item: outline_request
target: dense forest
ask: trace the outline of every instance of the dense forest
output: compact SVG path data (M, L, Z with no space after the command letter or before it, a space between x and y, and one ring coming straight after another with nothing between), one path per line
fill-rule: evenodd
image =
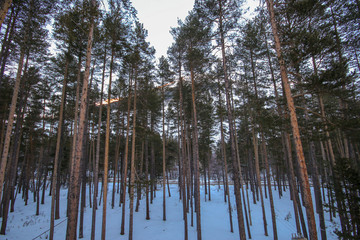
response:
M251 214L248 202L258 203L262 208L264 235L271 231L278 240L273 195L289 191L294 210L297 233L309 239L327 239L324 217L340 217L340 226L335 232L340 239L360 239L360 58L360 0L261 0L251 18L245 17L246 3L242 0L196 0L186 19L170 30L174 40L166 55L156 60L155 50L146 39L147 31L139 20L130 0L5 0L0 3L0 157L0 198L1 234L5 236L9 213L14 211L15 201L37 202L34 211L38 216L46 195L50 194L49 239L54 239L54 221L60 218L59 189L67 189L67 240L83 238L84 210L92 211L92 230L85 237L95 239L95 224L102 225L101 239L106 239L106 203L111 200L111 208L123 208L119 218L119 236L126 234L133 240L134 212L138 212L141 199L146 199L145 219L151 219L151 207L157 191L162 191L163 221L167 219L166 197L167 183L177 184L182 207L184 236L187 240L190 223L196 228L198 240L202 239L201 211L200 198L211 200L210 185L217 181L224 186L224 199L227 203L231 229L238 228L240 240L251 238ZM97 207L102 199L102 222L96 222ZM264 206L264 198L269 198L270 206ZM235 203L230 202L230 194L235 194ZM266 216L265 208L270 209L271 216ZM267 219L271 221L272 229L268 229ZM233 193L229 191L229 185L233 185ZM206 191L200 195L202 185ZM124 210L130 208L128 216Z

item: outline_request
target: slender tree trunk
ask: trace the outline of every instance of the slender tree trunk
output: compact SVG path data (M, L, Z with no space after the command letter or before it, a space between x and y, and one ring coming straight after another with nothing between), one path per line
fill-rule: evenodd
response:
M77 140L76 145L76 152L75 157L73 160L72 169L73 167L73 176L71 176L71 185L69 186L70 196L69 194L70 202L69 200L70 206L68 219L67 226L66 239L71 240L76 239L77 224L77 220L79 204L79 192L80 190L79 185L80 165L82 154L82 149L83 139L85 135L84 131L86 127L85 124L87 108L88 92L88 84L90 73L91 53L93 41L93 33L95 20L95 16L91 16L86 55L86 63L82 91L79 120L79 131ZM91 6L95 11L96 5L96 0L92 0Z
M196 185L195 183L196 188L195 193L196 194L195 199L195 204L197 224L197 239L200 240L202 239L201 232L201 221L200 200L200 183L199 162L198 136L197 117L196 105L195 90L195 77L194 75L192 66L190 67L192 86L192 98L193 116L194 128L193 126L194 136L194 149L193 149L195 157L194 159L195 169L195 177Z
M296 187L296 182L293 165L292 154L290 142L290 137L288 133L282 133L282 141L286 151L285 153L285 157L288 162L288 167L289 183L291 192L291 196L293 203L295 217L295 221L297 230L297 232L300 236L301 232L300 224L299 220L298 203L296 195L298 194ZM305 234L306 230L305 228L304 235L304 236L308 234Z
M14 117L20 85L23 65L25 55L24 50L21 50L17 73L16 78L10 109L9 115L7 123L7 128L5 138L2 155L1 158L0 179L0 203L2 199L3 186L5 174L5 171L7 163L10 145L11 135L13 126L14 118Z
M109 156L110 134L110 120L111 106L110 102L111 98L111 92L112 74L114 58L114 42L112 45L111 57L110 68L109 76L108 95L107 116L106 127L105 148L104 170L104 183L103 200L103 204L102 225L102 230L101 239L104 240L106 239L106 218L107 202L108 180L108 168Z
M98 175L99 169L100 153L101 131L101 121L103 102L103 94L105 77L106 59L106 44L105 42L103 63L102 76L102 80L100 96L99 115L98 123L97 136L96 154L96 158L94 162L94 175L93 179L94 185L93 206L92 215L91 238L91 240L95 240L95 235L96 213L97 207L98 185Z
M304 193L304 199L309 230L310 240L317 240L317 234L315 218L308 176L307 169L304 156L297 119L293 99L287 74L287 71L284 59L283 59L280 39L278 34L277 25L275 18L274 8L273 4L273 0L266 0L267 5L270 16L272 31L274 36L275 42L275 47L280 67L280 71L284 89L287 101L288 108L290 113L290 117L293 134L297 156L298 164L300 168L300 174L301 182Z
M44 155L45 135L44 137L45 129L45 114L46 108L45 110L46 105L45 102L45 98L43 101L44 104L43 109L43 114L42 121L43 119L42 135L43 133L41 144L42 144L40 148L40 154L37 169L37 173L36 180L37 178L36 187L36 195L37 201L36 212L37 217L40 213L39 208L40 210L40 197L41 179L42 175L44 171Z
M165 105L164 88L162 88L162 96L163 100L162 105L162 125L163 129L162 144L162 153L163 177L163 221L166 221L166 190L165 186L166 176L166 158L165 145L166 141L165 132ZM162 82L162 85L164 85L164 82Z
M258 187L260 193L260 197L262 210L263 221L264 231L265 236L268 236L267 227L267 222L266 218L264 202L262 190L261 181L259 161L258 146L258 141L257 134L254 129L254 126L252 130L253 138L253 143L255 159L255 163L256 175Z
M73 173L72 162L74 159L75 155L76 141L78 133L78 115L79 105L80 91L81 71L81 67L82 63L81 58L81 54L79 54L78 59L78 63L77 82L76 93L75 104L74 119L73 126L71 129L73 133L72 142L71 142L72 147L69 162L69 167L70 171L69 178L69 185L71 185L71 181ZM60 218L59 213L59 200L58 195L56 199L56 204L55 219L59 219ZM55 192L59 193L59 187L57 187ZM69 196L67 205L69 206ZM58 164L59 166L60 164L60 160ZM70 192L68 190L68 196ZM82 233L80 231L80 237ZM67 215L68 217L68 213L67 211ZM61 157L58 158L61 159ZM59 175L58 178L59 180Z
M123 176L122 203L123 203L122 210L121 230L121 235L125 235L125 217L126 189L127 178L128 160L128 152L129 138L130 122L130 118L131 100L132 96L131 95L132 77L130 77L129 87L128 100L127 122L126 138L125 147L124 167L123 174L122 178Z
M146 194L146 220L150 220L150 212L149 191L149 162L148 145L148 138L149 137L145 136L145 170ZM147 116L146 118L146 127L148 123L148 121Z
M121 135L120 134L120 126L118 126L117 134L116 141L117 139L116 143L115 148L116 146L115 153L115 160L114 169L112 193L112 197L111 206L113 210L115 203L116 181L116 177L118 176L119 164L120 148ZM118 112L120 112L120 109L118 109ZM120 115L119 117L119 123L120 121ZM120 104L119 105L120 107Z
M129 226L129 240L133 240L133 215L134 195L135 174L135 153L136 127L136 105L137 95L136 97L137 91L137 69L135 69L134 84L134 98L133 117L133 121L132 142L131 164L130 189L130 195L129 193L130 201L130 207Z
M139 172L138 170L137 179L138 181L136 185L137 185L137 196L136 203L135 212L138 212L139 210L140 203L141 197L141 188L143 177L143 171L144 153L144 140L142 140L141 146L140 161Z
M186 144L185 125L183 109L183 96L182 89L183 85L181 73L181 61L179 61L179 105L180 111L179 116L180 114L179 122L181 129L181 137L182 143L181 147L182 163L182 190L183 190L182 194L183 208L184 230L184 240L188 240L188 228L187 209L188 211L187 197L188 195L186 187L187 170L186 151Z
M15 188L16 180L16 176L19 157L19 153L20 149L23 129L22 129L25 111L26 111L26 107L27 97L24 97L17 108L17 116L18 116L14 133L13 140L12 148L10 154L10 160L12 164L7 165L6 176L6 182L4 190L4 197L2 200L2 213L1 211L2 223L0 233L1 235L5 235L6 228L8 219L9 205L11 198L13 198L13 193ZM24 83L21 84L24 85Z
M274 204L272 192L270 174L270 168L269 166L267 153L265 140L264 133L262 133L262 142L263 152L265 164L267 181L268 190L270 203L271 213L272 218L273 232L274 240L276 240L278 239L276 221L276 216L274 206Z
M208 196L208 200L211 201L211 180L210 169L210 165L209 163L208 170L208 191L209 195ZM211 159L211 154L212 154L210 151L210 155L209 162Z
M236 125L234 120L234 126L233 124L235 139L236 156L238 165L239 173L239 177L241 190L243 198L242 200L243 200L245 215L246 225L248 233L249 239L251 239L251 232L250 228L251 222L251 214L249 202L249 198L247 198L248 202L249 214L249 216L248 215L246 202L244 190L244 182L240 160L239 147L238 141L237 130ZM231 99L233 110L234 108L234 102L233 97L233 93L231 90ZM249 219L250 217L250 225L249 223Z
M225 87L226 97L226 103L228 119L230 133L231 149L231 155L233 166L233 173L234 189L236 202L238 219L239 235L240 239L242 240L246 239L246 235L243 216L242 203L240 192L239 179L239 172L238 165L236 157L235 136L233 126L233 116L230 97L230 85L227 71L227 67L225 49L225 42L223 26L222 0L219 0L219 31L221 44L222 60L222 65L224 72Z
M155 175L155 154L154 143L155 142L151 141L151 173L150 180L151 184L150 195L150 202L152 205L155 194L156 182ZM151 132L153 132L154 120L152 116L151 121Z
M58 163L59 161L61 144L63 123L64 107L66 96L66 91L68 72L69 60L70 59L66 58L65 69L64 76L62 93L60 109L59 116L59 122L58 126L57 139L55 155L53 172L52 177L52 185L51 190L52 194L51 207L50 230L50 232L49 239L52 240L54 235L54 227L55 213L56 183L58 176Z
M229 192L228 175L227 161L226 154L226 150L224 137L222 109L222 105L220 87L220 81L219 84L218 90L219 100L220 119L221 147L221 153L224 166L225 177L224 181L225 187L224 191L226 194L228 201L228 207L230 226L230 232L234 232L233 231L232 210L230 196Z

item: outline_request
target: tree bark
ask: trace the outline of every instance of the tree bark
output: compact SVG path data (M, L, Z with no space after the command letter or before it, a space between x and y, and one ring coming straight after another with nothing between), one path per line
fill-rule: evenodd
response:
M228 202L229 219L230 223L230 232L234 232L233 231L232 210L230 196L229 192L228 175L228 171L226 154L226 150L224 136L223 124L222 105L221 95L220 88L220 81L219 84L218 89L219 101L220 119L221 147L221 153L224 166L225 177L224 182L225 186L224 190L226 194Z
M99 116L98 119L97 139L96 150L96 157L94 165L94 175L93 179L94 185L93 208L92 213L91 237L91 240L95 240L95 235L96 213L97 207L98 185L98 175L99 169L100 153L101 131L101 121L103 102L103 94L105 77L106 59L106 44L105 42L104 50L105 50L104 54L103 63L102 76L102 80L100 96Z
M108 169L109 155L110 133L110 120L111 106L110 102L111 98L111 90L112 76L114 57L115 52L114 49L114 44L113 42L112 46L109 77L108 94L107 116L106 125L105 150L104 169L104 177L103 204L102 225L102 230L101 239L104 240L106 239L106 218L107 202L108 180Z
M5 0L2 4L1 2L0 11L0 30L2 25L2 24L5 19L7 13L9 8L10 8L10 6L12 2L12 0Z
M262 143L264 158L266 171L267 183L269 196L271 212L273 229L273 234L274 240L276 240L278 239L276 221L276 216L274 206L274 204L272 192L270 174L270 170L267 153L265 139L263 131L262 133Z
M56 145L55 156L53 165L52 184L51 192L52 192L51 208L50 229L49 240L53 240L54 230L55 210L56 186L55 182L56 183L58 176L58 163L59 161L61 144L63 123L64 107L66 96L66 91L68 72L69 60L67 57L66 59L64 77L63 84L62 82L63 87L62 92L61 102L59 114L59 120L57 136L57 141Z
M262 210L263 221L264 231L265 236L268 236L267 227L267 222L266 218L264 202L263 197L261 182L259 158L258 149L258 141L257 134L255 131L253 126L252 132L253 138L253 143L255 159L255 165L257 182L260 195L261 204Z
M186 144L185 125L183 109L183 96L182 89L183 85L181 73L181 69L182 65L180 59L179 61L179 102L180 114L179 121L181 132L181 140L182 146L181 144L182 166L182 196L183 208L184 230L184 240L188 240L188 225L187 212L188 208L187 199L188 195L186 187L187 170L186 151Z
M287 73L287 69L282 54L281 44L280 39L278 34L277 25L275 18L274 6L273 5L273 0L266 0L267 5L270 16L272 30L275 42L275 47L280 67L280 71L284 89L287 101L288 108L290 113L290 118L295 146L297 155L297 159L300 170L300 174L301 182L304 193L304 199L309 230L310 240L317 240L317 234L315 218L308 176L303 150L296 113L293 99Z
M200 200L200 183L199 162L199 150L198 137L197 116L196 106L195 89L195 78L192 66L190 66L191 77L192 87L191 86L192 92L192 98L193 118L194 127L193 125L194 136L194 150L193 148L195 159L194 157L195 177L196 185L195 194L195 204L196 204L195 208L196 212L197 234L197 239L200 240L202 239L201 232L201 221Z
M95 22L95 16L91 16L86 55L86 63L82 91L79 120L79 130L78 137L76 143L76 152L75 157L73 160L72 169L73 167L73 176L71 176L71 184L69 187L70 194L69 195L70 200L69 213L67 225L66 239L71 240L76 239L78 209L79 207L79 195L80 187L79 181L80 169L80 165L82 154L82 149L83 139L85 135L85 128L87 107L88 93L88 84L90 73L91 53L93 41L93 33ZM91 7L97 9L96 0L92 0Z
M166 190L165 186L166 176L166 159L165 144L166 140L165 133L165 105L164 88L162 88L162 101L163 99L162 106L162 127L163 131L162 136L163 140L162 145L162 154L163 180L163 221L166 221ZM162 85L164 85L164 82L162 82Z
M132 81L132 77L130 77L129 87L128 98L128 102L127 121L127 126L126 135L125 148L124 167L123 174L122 178L123 178L122 200L123 205L122 208L121 232L119 233L122 235L126 234L125 233L125 229L124 231L125 225L125 217L126 189L127 179L128 159L128 152L130 124L130 118L131 100L132 96L131 91Z
M225 86L226 98L226 103L228 119L229 128L230 132L231 150L231 155L233 166L233 174L234 188L237 210L238 220L239 236L241 240L246 239L246 235L244 221L243 217L242 202L240 193L240 189L239 172L238 165L236 157L235 136L233 126L233 116L230 97L230 85L227 71L227 67L225 49L225 43L223 25L222 0L219 0L219 31L221 44L222 60L222 65L224 73Z
M5 170L7 165L9 151L10 145L11 135L13 126L14 118L14 117L20 85L23 65L25 53L24 50L21 50L17 73L12 99L10 107L10 111L8 117L7 128L5 138L2 155L1 158L0 179L0 203L2 199L3 186L5 174Z
M135 153L136 127L136 105L137 95L136 97L137 91L137 69L135 70L134 85L134 92L133 121L132 142L131 162L130 187L130 195L129 193L130 201L130 207L129 226L129 240L133 240L133 215L134 195L135 174Z

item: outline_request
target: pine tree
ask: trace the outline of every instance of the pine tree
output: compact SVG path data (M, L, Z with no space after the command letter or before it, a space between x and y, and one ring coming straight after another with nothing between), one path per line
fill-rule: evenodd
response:
M88 79L89 81L90 70L91 54L93 39L93 31L95 23L95 19L97 18L97 2L94 0L92 0L90 7L90 22L88 38L88 42L86 54L86 64L83 82L81 102L80 108L79 127L79 133L76 144L76 154L72 164L73 174L71 177L71 184L69 188L70 193L69 196L69 213L67 227L66 239L70 240L76 238L77 226L77 220L79 200L79 185L80 163L82 155L82 149L83 139L85 134L84 129L85 131L85 120L87 109Z
M300 174L301 182L304 193L304 198L309 230L311 240L317 240L317 235L316 226L312 201L308 177L307 168L305 162L302 144L301 142L299 130L298 123L293 100L287 74L286 66L283 58L280 39L275 18L274 7L272 0L268 0L266 1L270 17L272 30L275 41L275 47L277 54L279 62L281 75L283 83L283 86L286 96L288 107L290 114L290 118L293 134L298 163L300 167Z
M166 173L166 159L165 146L166 144L165 129L165 85L171 81L170 76L171 78L170 66L166 58L162 56L159 60L159 76L161 80L161 86L164 86L161 88L162 96L162 102L163 100L162 107L162 115L163 115L162 119L163 131L162 135L163 141L163 156L162 154L163 160L162 164L163 166L163 219L165 222L166 218L166 189L165 185Z

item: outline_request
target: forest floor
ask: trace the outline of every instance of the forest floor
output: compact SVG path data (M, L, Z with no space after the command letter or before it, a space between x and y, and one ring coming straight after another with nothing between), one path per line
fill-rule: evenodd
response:
M150 220L145 220L145 197L140 202L139 212L134 212L134 228L133 235L135 240L184 240L184 225L182 217L182 203L179 199L178 188L176 184L170 184L171 198L166 190L166 205L167 221L162 221L162 190L159 185L156 197L150 207ZM204 185L201 189L201 211L202 239L207 240L234 240L239 238L235 200L232 185L230 189L233 220L234 233L230 232L228 204L224 202L223 190L216 185L211 185L211 202L204 198ZM9 214L6 236L0 236L0 239L9 240L31 240L48 239L50 222L50 210L51 198L47 193L44 205L40 205L40 216L35 216L36 204L31 200L25 207L20 195L15 203L15 211ZM277 224L278 240L290 240L292 235L296 230L292 203L289 197L289 189L282 196L281 200L277 191L273 191ZM269 198L265 199L267 227L269 235L264 237L264 227L260 201L252 204L252 195L249 194L252 223L251 230L252 240L273 239L273 234ZM111 196L112 184L109 188L107 214L106 239L127 239L129 214L126 214L125 236L120 236L121 216L121 210L119 206L119 194L116 194L116 203L114 209L111 208ZM61 189L60 219L55 221L55 230L54 239L59 240L65 239L66 227L66 209L67 189ZM339 225L339 219L335 218L330 222L329 213L325 212L327 235L327 240L338 239L333 232ZM89 200L88 195L84 221L84 239L90 239L91 228L92 210L89 206ZM98 206L96 222L96 239L101 239L102 206ZM194 227L190 226L192 214L188 214L189 232L189 240L196 239L196 216L194 213ZM320 240L320 232L319 225L317 222L318 234ZM129 201L128 199L126 204L128 212Z

